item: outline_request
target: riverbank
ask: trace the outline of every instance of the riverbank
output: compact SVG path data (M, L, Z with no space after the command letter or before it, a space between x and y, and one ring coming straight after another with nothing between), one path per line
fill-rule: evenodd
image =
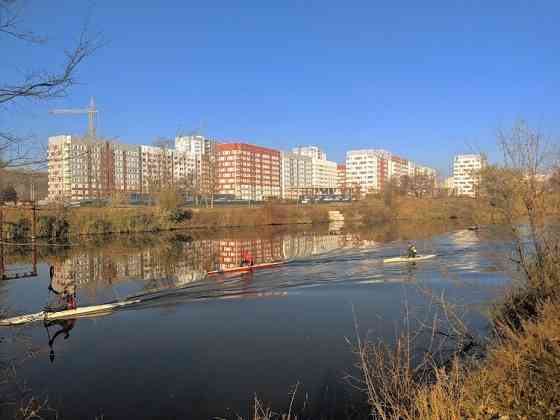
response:
M471 198L417 199L406 197L399 197L387 205L382 199L372 199L349 203L300 205L296 204L268 203L259 207L180 208L168 209L156 206L144 207L116 207L82 208L39 210L37 222L37 237L58 241L90 235L125 233L153 232L192 229L219 229L223 228L304 225L316 225L329 223L329 211L338 211L343 215L346 225L370 225L394 221L420 222L433 221L458 220L471 224L490 222L489 212L481 209L481 204ZM13 209L5 209L6 231L8 238L21 239L30 237L32 232L31 210Z
M495 420L518 419L560 419L560 250L557 243L545 247L519 265L520 271L513 273L513 284L506 293L493 304L490 309L488 334L483 337L475 336L464 321L457 306L438 296L432 296L433 304L442 308L443 316L413 331L407 329L411 320L404 313L403 330L391 344L380 340L376 341L359 335L357 321L353 349L359 372L355 377L347 377L348 381L363 392L364 400L355 410L361 408L359 417L388 420ZM252 420L271 420L275 417L267 404L255 398ZM429 346L419 345L417 340L423 336L431 337Z

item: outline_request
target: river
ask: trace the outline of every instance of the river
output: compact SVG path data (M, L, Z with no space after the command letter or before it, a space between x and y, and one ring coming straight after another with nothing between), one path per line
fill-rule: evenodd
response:
M41 244L37 249L37 275L0 283L0 303L11 314L38 312L53 295L49 291L49 266L54 267L53 289L75 287L79 307L125 299L136 294L171 292L151 301L99 317L79 319L70 324L46 326L41 322L18 328L0 329L2 361L16 366L18 383L26 382L26 394L47 399L61 418L227 418L248 417L255 394L278 411L288 408L291 390L298 384L296 406L323 418L351 417L348 410L360 398L343 379L348 374L356 375L354 354L348 340L355 341L357 320L359 334L373 340L392 341L403 324L404 314L416 322L434 314L433 296L443 296L460 307L470 328L483 336L487 327L485 309L509 282L505 261L510 249L508 241L495 227L472 231L460 225L407 226L401 224L347 230L323 227L311 230L277 229L151 234L89 240L63 247ZM247 248L259 262L286 261L278 267L241 275L205 277L206 271L236 266ZM28 248L8 247L4 259L8 273L30 271L32 259ZM414 264L382 264L383 258L400 255L412 239L421 254L437 254L436 258ZM14 407L9 405L2 408L4 414Z

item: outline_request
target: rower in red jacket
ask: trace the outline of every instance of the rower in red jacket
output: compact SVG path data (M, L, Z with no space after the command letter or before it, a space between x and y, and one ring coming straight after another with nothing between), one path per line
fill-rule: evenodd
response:
M242 253L242 259L240 265L241 266L253 266L254 264L254 259L252 255L249 251L245 250Z

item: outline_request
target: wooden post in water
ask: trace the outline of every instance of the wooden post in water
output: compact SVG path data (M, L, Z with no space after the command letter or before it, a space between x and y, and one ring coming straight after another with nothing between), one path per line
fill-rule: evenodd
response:
M0 207L0 280L4 280L4 246L3 242L4 238L3 229L4 224L3 209L1 205Z
M35 202L33 202L32 207L32 231L31 238L33 243L35 242L36 238L36 226L37 212Z
M32 233L31 237L32 243L32 266L33 268L32 275L37 275L37 249L36 240L37 234L36 230L37 226L37 213L36 204L33 200L32 207Z

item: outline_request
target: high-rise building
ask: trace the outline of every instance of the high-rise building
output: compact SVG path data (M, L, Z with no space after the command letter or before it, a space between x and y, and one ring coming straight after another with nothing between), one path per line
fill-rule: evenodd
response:
M308 156L288 152L284 152L281 154L282 158L282 178L281 182L282 198L287 199L297 199L303 196L311 195L313 186L312 181L312 158Z
M453 184L455 193L459 196L475 197L477 193L477 188L480 180L479 175L480 170L485 166L486 162L483 156L478 154L465 154L461 155L455 155L453 162Z
M344 164L338 164L337 167L337 193L339 194L346 195L347 191L346 176L346 165Z
M142 187L141 183L142 179L141 174L141 155L139 146L122 144L112 142L111 147L113 152L114 172L114 189L127 195L135 195L141 193Z
M373 149L363 149L361 150L352 150L347 152L346 157L346 179L347 187L362 194L375 192L379 192L389 177L389 165L390 153L383 150Z
M216 141L205 137L201 135L182 135L175 138L175 147L176 151L181 152L188 152L196 156L199 156L213 152Z
M455 192L453 176L445 178L445 179L443 183L443 187L446 191L448 195L454 195Z
M175 173L174 168L174 150L164 147L140 145L141 154L142 188L142 193L147 194L151 194L157 192L167 186L174 185L174 177Z
M292 152L301 156L306 156L312 159L312 190L313 195L328 194L333 193L337 186L337 179L336 162L328 161L327 158L326 153L316 146L299 146L292 149Z
M48 200L79 200L109 197L116 193L123 193L129 195L141 192L141 175L140 150L138 146L125 145L111 141L100 139L83 138L67 135L49 137L48 154Z
M438 173L436 169L430 167L419 165L415 165L414 170L414 175L417 176L423 176L431 178L436 182Z
M407 159L395 155L388 151L380 149L365 149L363 150L354 150L348 151L346 159L347 181L347 187L353 189L353 191L359 190L362 194L380 192L389 180L393 180L399 185L403 181L403 177L413 178L422 175L431 179L431 187L435 186L437 173L434 169L424 166L419 165ZM430 183L425 178L421 188L428 189Z
M270 198L281 198L281 160L280 151L244 143L216 144L217 174L217 185L216 192L223 194L230 194L239 199L260 201Z
M325 159L318 159L312 158L312 184L315 194L329 194L333 193L337 186L337 166L336 162L329 161Z
M317 160L326 160L326 153L316 146L299 146L292 149L292 152L296 154L310 157Z
M175 137L175 181L177 185L186 189L188 194L197 194L208 195L210 191L209 178L211 178L211 168L215 159L215 148L218 141L199 135L183 135Z
M173 158L174 163L173 168L174 173L173 178L175 184L181 188L190 189L194 190L200 181L199 179L201 171L202 158L192 153L188 152L174 151Z

